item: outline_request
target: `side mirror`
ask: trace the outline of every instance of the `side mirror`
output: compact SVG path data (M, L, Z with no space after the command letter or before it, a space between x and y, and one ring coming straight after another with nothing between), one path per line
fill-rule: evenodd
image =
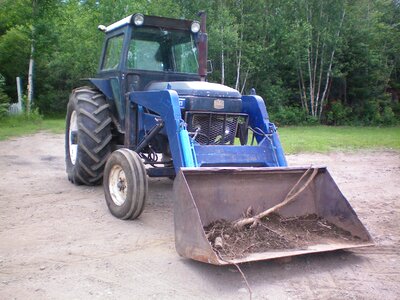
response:
M211 74L213 71L213 65L211 60L207 60L207 74Z

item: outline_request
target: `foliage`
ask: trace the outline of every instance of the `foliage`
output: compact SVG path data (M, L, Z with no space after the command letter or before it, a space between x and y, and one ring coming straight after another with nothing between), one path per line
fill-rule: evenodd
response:
M9 104L10 102L10 97L6 94L4 90L5 84L5 79L3 75L1 73L0 76L0 104Z
M0 72L5 76L6 82L5 90L11 98L16 99L15 77L20 76L27 77L29 60L30 46L30 33L31 31L29 21L31 18L30 1L26 0L13 1L11 0L1 0L0 19Z
M24 113L17 115L7 116L0 120L0 141L12 137L35 133L39 131L49 131L53 133L60 134L65 131L65 118L44 118L39 112L37 108L28 115Z
M383 110L382 117L382 121L384 125L394 125L398 123L395 117L395 115L392 108L389 106L385 106Z
M6 117L8 113L8 109L9 105L5 103L0 103L0 120L1 120Z
M356 119L359 123L363 125L393 125L398 124L398 120L399 120L396 116L392 107L396 107L393 105L385 98L381 98L376 100L374 99L369 100L364 103L361 109L363 113L361 117Z
M138 1L122 0L105 1L101 0L1 0L0 19L0 72L6 77L4 91L12 99L16 99L15 76L21 76L27 82L29 59L32 54L35 60L34 79L34 104L44 115L64 114L70 90L83 84L80 79L95 76L104 36L96 29L99 24L108 25L132 13L139 12L146 14L180 18L197 19L197 11L204 10L208 13L209 58L213 60L214 71L208 79L236 88L244 94L255 88L258 94L263 96L274 120L281 124L313 124L317 122L334 125L352 124L369 125L393 125L398 123L400 118L399 98L400 89L400 3L396 0L351 1L347 0L282 0L235 0L198 0L188 1L182 0Z
M10 101L10 97L5 93L4 88L5 84L5 80L4 76L0 74L0 120L4 118L7 114Z
M271 120L279 126L298 125L314 125L318 124L318 118L311 116L302 108L286 106L281 108L275 113L271 113Z
M350 107L347 107L343 105L340 101L336 101L331 104L331 108L327 114L326 119L327 117L326 123L329 125L348 125L351 123L352 119L352 111Z

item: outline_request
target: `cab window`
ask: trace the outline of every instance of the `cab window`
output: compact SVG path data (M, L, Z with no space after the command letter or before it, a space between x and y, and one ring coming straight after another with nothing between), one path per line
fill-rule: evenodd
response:
M123 44L123 35L119 35L108 39L106 47L106 50L102 66L102 70L112 70L118 68L118 66L120 61Z
M164 64L163 59L159 57L161 49L159 43L155 41L143 40L133 39L130 44L127 60L128 68L135 69L149 70L156 71L164 71Z
M153 71L167 71L187 73L197 73L198 68L197 53L197 48L192 35L190 31L172 30L167 30L155 27L144 27L140 28L136 28L132 36L129 47L127 59L127 68L132 69L148 70Z

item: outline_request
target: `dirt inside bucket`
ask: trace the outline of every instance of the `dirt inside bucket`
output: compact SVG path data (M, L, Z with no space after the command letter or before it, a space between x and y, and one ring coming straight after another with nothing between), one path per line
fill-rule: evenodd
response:
M241 258L251 253L290 249L302 249L314 244L341 242L352 243L356 243L361 241L360 237L352 236L350 232L344 230L314 214L298 217L284 218L276 214L272 214L261 221L252 229L249 225L239 229L234 227L232 222L221 220L212 223L204 228L207 237L215 252L223 259L230 259Z

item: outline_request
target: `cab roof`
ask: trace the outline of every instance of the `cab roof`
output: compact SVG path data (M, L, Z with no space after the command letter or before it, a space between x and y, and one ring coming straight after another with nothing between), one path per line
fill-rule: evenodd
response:
M153 16L144 15L144 22L142 26L151 26L164 28L168 29L172 29L189 30L190 32L191 25L193 21L192 20L178 19L167 18L163 17ZM133 17L137 14L132 14L106 27L105 32L109 33L124 26L132 24L134 26Z

